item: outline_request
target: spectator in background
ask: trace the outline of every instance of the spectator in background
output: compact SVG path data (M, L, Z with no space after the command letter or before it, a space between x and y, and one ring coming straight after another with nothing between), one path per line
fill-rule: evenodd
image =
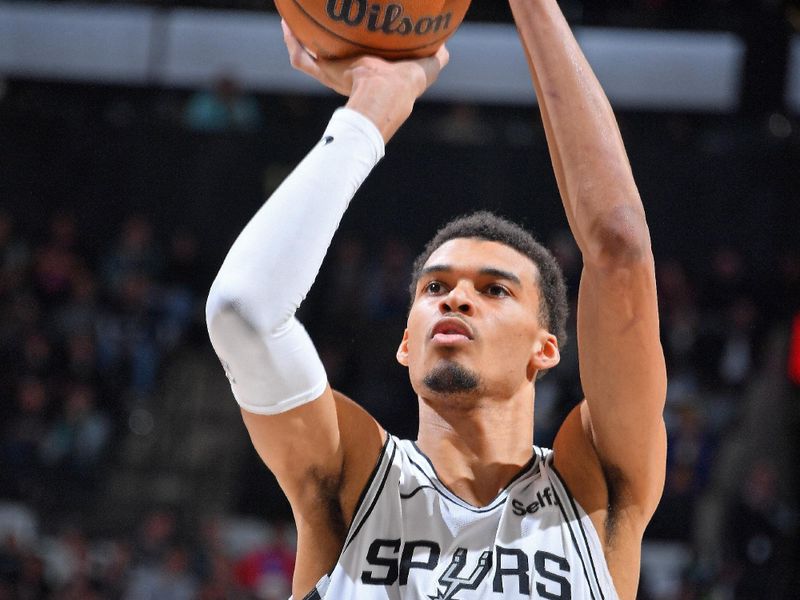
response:
M24 375L35 375L47 379L51 378L56 367L51 343L44 331L39 329L34 329L26 333L23 338L15 366L17 373Z
M709 425L717 431L722 431L733 423L739 412L745 390L752 381L759 362L759 345L764 343L764 329L758 307L748 295L742 293L729 299L725 307L714 311L708 310L703 314L701 331L697 338L693 354L694 369L698 376L704 396L705 411L710 415Z
M18 366L21 362L19 354L22 340L29 331L35 330L42 318L42 309L41 305L34 295L22 285L19 288L10 293L2 304L2 311L0 311L0 357L5 362L7 372L13 369L15 374L19 373Z
M171 510L160 509L152 511L145 516L141 527L137 535L134 548L134 562L152 566L158 564L162 561L170 547L174 545L177 535L177 522L175 514Z
M98 321L97 334L98 367L107 379L115 379L128 383L120 392L129 393L136 399L145 399L150 397L155 387L160 355L157 338L161 313L158 292L151 277L146 272L129 272L119 281L115 304L105 311Z
M200 538L193 546L194 552L193 570L201 584L197 597L201 600L243 600L249 598L243 586L238 583L233 565L226 554L226 550L222 535L220 519L216 515L203 520L199 528Z
M8 213L0 211L0 299L9 291L17 288L28 266L30 258L30 251L26 241L18 237L15 228L15 219Z
M62 341L74 334L87 334L93 332L100 312L97 284L94 274L85 266L81 266L73 273L71 292L69 298L53 312L51 320L52 328L58 339Z
M176 545L168 548L162 560L156 565L139 564L133 568L128 585L123 596L124 600L195 600L198 589L198 581L190 572L188 568L189 560L187 549L182 546Z
M781 598L790 570L796 568L796 564L792 564L792 539L797 531L797 515L781 497L778 486L778 475L774 465L762 460L753 465L739 490L740 494L728 507L725 539L730 562L735 574L735 597L743 599L768 598Z
M295 552L287 538L287 525L277 522L274 527L274 539L271 543L244 556L235 566L235 571L238 582L262 600L282 600L291 594L291 584L295 561Z
M345 236L334 241L330 253L331 266L320 271L320 287L310 292L308 300L300 308L302 317L319 340L319 353L332 382L338 389L351 390L357 385L360 377L360 353L354 344L342 342L343 325L346 324L348 333L364 331L366 315L366 294L358 292L364 284L366 268L366 251L363 239L352 236Z
M757 350L756 346L757 338L763 330L759 325L759 309L750 297L742 295L734 299L728 309L726 333L723 339L719 360L718 379L729 391L740 394L750 380L755 369Z
M89 385L100 386L100 382L96 369L96 349L94 336L89 333L74 333L66 340L65 349L65 363L63 367L65 378L70 381Z
M187 127L193 131L205 133L250 132L257 130L263 123L263 117L257 101L251 96L243 93L237 81L229 74L223 73L216 79L211 90L199 91L192 95L185 109L184 120Z
M726 309L730 303L731 299L750 294L753 288L744 258L737 249L726 246L722 246L715 249L711 255L710 272L705 276L702 298L702 306L703 310L717 311L721 308Z
M50 426L42 442L41 450L43 462L61 472L61 477L86 482L91 480L97 466L105 457L105 451L112 429L110 419L96 407L95 389L86 383L76 383L69 386L63 404L61 413Z
M169 238L168 255L163 279L166 286L179 288L197 293L205 293L211 282L205 278L209 275L205 266L200 259L199 243L197 236L194 232L184 228L180 228L172 233Z
M85 581L91 576L92 570L91 543L85 532L78 525L68 524L60 527L56 535L42 542L42 555L46 562L49 581L65 596L72 598L78 589L86 588Z
M32 281L34 290L46 307L53 307L65 301L71 290L72 280L76 270L84 261L79 250L77 240L77 225L73 216L66 214L56 214L51 218L49 230L49 238L44 244L37 248L34 254Z
M11 575L8 579L7 587L9 591L8 600L37 600L51 597L52 590L44 576L44 562L40 557L31 552L21 552L18 556L16 565ZM3 583L0 581L0 595L3 590Z
M122 294L123 283L131 276L142 274L152 278L160 277L164 265L163 257L158 244L154 237L153 226L147 218L141 215L132 215L124 222L121 233L114 247L108 252L102 266L103 278L103 283L112 295L118 297Z
M377 322L400 319L399 324L402 325L408 309L408 288L410 277L412 258L408 245L403 241L395 237L389 237L384 243L377 257L371 266L367 275L367 313L370 320Z
M4 489L13 491L13 495L36 499L40 497L41 473L40 451L47 429L47 423L45 413L49 400L48 391L43 381L35 377L27 377L19 382L16 394L16 414L4 424L0 450L2 467L0 474Z
M177 347L190 324L196 308L199 295L205 291L209 285L199 260L199 246L196 236L188 230L180 229L171 235L166 267L160 291L161 317L157 334L159 344L164 351L171 351Z

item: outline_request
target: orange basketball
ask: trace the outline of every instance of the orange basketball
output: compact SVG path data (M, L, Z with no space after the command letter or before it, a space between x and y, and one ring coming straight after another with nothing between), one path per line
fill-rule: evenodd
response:
M314 55L324 58L342 58L362 54L378 55L388 59L417 58L432 55L457 30L465 15L471 0L275 0L276 7L298 40Z

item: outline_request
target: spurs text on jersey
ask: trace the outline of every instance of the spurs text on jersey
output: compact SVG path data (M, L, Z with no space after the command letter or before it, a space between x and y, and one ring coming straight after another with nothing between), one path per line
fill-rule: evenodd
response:
M531 556L519 548L506 548L498 545L492 550L469 554L467 548L459 548L450 556L442 558L440 544L431 540L416 540L403 542L399 539L375 539L369 547L366 558L369 567L360 574L362 584L380 586L407 585L414 570L437 571L443 563L447 563L436 581L436 589L431 589L428 597L432 600L472 600L477 597L469 593L479 588L488 576L493 596L507 598L531 596L531 581L539 597L551 600L572 600L572 592L569 577L571 566L566 558L541 550L537 551Z

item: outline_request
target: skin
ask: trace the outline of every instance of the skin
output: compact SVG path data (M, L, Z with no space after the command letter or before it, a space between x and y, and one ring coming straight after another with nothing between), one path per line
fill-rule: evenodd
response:
M584 261L579 293L578 338L581 383L587 398L569 414L554 440L555 465L598 532L615 586L622 599L634 599L639 573L642 534L659 500L664 482L666 438L662 415L666 389L664 361L659 339L654 269L644 212L611 108L554 0L510 0L510 4L528 58L564 208ZM538 271L529 259L501 243L456 238L436 249L425 267L438 267L421 278L396 358L407 367L418 398L420 414L419 446L431 459L444 484L472 505L486 506L531 457L534 383L538 371L555 367L559 359L557 340L539 322ZM298 530L298 553L292 593L301 599L336 562L360 495L386 439L386 432L359 406L328 387L319 399L281 415L265 416L242 412L255 448L278 479L291 504ZM410 114L415 101L434 81L449 59L444 47L432 58L391 63L372 57L335 61L313 60L286 28L284 32L292 65L349 98L346 105L373 120L387 143ZM450 395L431 391L424 383L425 375L450 360L479 375L479 390ZM473 334L469 340L435 339L433 328L444 317L468 324Z

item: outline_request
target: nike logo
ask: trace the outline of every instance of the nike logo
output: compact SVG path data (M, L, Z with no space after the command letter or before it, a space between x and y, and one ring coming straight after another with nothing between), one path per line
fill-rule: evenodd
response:
M325 136L323 139L323 145L328 145L334 141L334 137L330 136Z

